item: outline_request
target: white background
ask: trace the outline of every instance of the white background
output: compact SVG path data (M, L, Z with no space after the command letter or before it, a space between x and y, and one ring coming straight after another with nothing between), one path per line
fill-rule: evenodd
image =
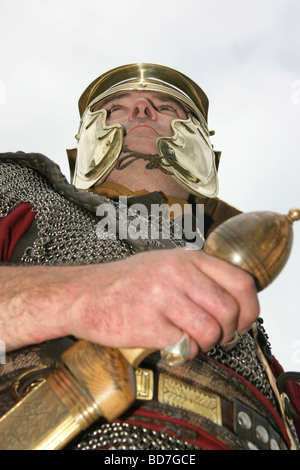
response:
M69 175L65 149L75 146L75 135L79 124L77 104L80 94L93 79L113 67L129 63L150 62L170 66L187 74L203 88L210 100L209 127L217 132L213 140L215 148L222 151L220 170L220 197L244 211L267 210L284 213L294 206L300 206L300 161L299 157L300 137L299 127L300 121L300 2L295 0L152 0L148 2L133 0L0 0L0 152L20 150L43 153L58 163L64 174ZM260 296L261 310L272 346L273 352L287 370L300 370L299 296L300 226L300 222L294 224L294 244L291 256L283 272Z

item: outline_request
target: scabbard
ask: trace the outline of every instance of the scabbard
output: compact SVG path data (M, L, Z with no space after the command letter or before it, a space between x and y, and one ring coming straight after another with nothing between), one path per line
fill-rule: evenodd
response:
M111 421L128 409L135 400L135 373L133 368L118 349L109 348L84 341L79 341L62 354L62 363L41 383L0 419L0 450L58 450L63 448L81 432L88 428L91 424L101 417L107 421Z

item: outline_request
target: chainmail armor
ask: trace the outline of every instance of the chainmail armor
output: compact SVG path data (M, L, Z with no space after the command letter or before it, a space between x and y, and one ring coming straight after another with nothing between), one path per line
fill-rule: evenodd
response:
M97 219L91 212L86 209L79 207L73 202L67 200L57 193L43 177L29 168L22 167L18 165L6 164L1 166L0 182L3 193L1 204L1 212L2 218L22 201L31 203L36 214L36 219L38 230L38 237L34 242L33 247L27 248L22 258L22 264L41 264L45 265L64 264L85 264L110 261L114 259L123 259L134 253L129 245L120 240L102 240L97 237L96 230Z
M104 424L99 428L85 435L83 439L79 443L74 446L73 450L95 450L99 449L120 450L183 450L187 451L192 450L200 450L200 448L185 441L183 441L169 434L126 423L115 422Z
M239 336L236 345L228 351L224 351L222 347L216 346L206 354L222 364L233 370L245 378L253 385L264 395L272 401L274 405L276 404L272 388L266 377L265 367L258 359L255 350L255 345L252 336L248 333ZM260 328L262 327L258 324Z

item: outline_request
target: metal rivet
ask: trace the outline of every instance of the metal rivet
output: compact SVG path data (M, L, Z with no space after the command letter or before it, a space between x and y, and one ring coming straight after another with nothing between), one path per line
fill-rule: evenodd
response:
M249 450L259 450L257 446L256 445L249 441L247 443Z
M260 441L265 444L269 441L269 435L267 431L263 426L259 425L256 428L256 438Z
M248 430L251 429L252 425L251 419L249 415L245 412L244 411L240 411L238 414L238 422L240 426L244 429Z
M271 438L270 441L269 446L270 444L270 449L273 450L280 450L280 447L277 441L273 438Z

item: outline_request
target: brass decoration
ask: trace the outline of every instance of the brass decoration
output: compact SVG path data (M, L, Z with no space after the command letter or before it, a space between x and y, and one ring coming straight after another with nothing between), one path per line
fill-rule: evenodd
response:
M172 121L172 126L174 133L172 137L160 137L157 141L158 154L166 158L162 160L166 166L168 163L168 157L175 159L174 163L167 168L179 182L190 191L197 195L202 195L206 197L215 197L219 189L218 178L215 159L215 155L209 137L209 133L207 127L203 125L195 118L190 113L187 120L176 120Z
M152 370L150 369L145 369L139 368L135 371L136 379L136 398L140 400L152 400L153 398L154 378L154 374Z
M45 380L23 399L11 410L1 418L0 423L1 436L0 447L1 450L50 450L63 448L66 443L80 432L80 427L72 417Z
M290 402L290 400L288 396L285 392L282 392L280 395L280 399L282 404L283 410L287 424L289 425L289 427L293 426L293 419L290 418L288 412L288 405Z
M54 364L50 367L46 365L41 364L37 366L26 371L22 373L12 382L11 389L13 396L18 400L20 400L26 396L33 389L45 380L45 378L57 365Z
M241 268L249 273L255 278L258 291L260 291L273 281L283 268L290 254L293 238L292 223L300 219L300 209L291 209L288 215L283 215L272 212L254 212L237 215L219 226L210 234L204 244L204 251L210 255L215 256Z
M158 402L197 413L202 416L220 425L222 424L221 405L221 401L219 396L194 386L188 384L182 381L164 374L160 374L158 388Z
M6 414L0 420L0 450L56 450L64 448L74 437L87 428L97 419L101 416L111 421L123 413L135 401L135 375L133 370L121 353L116 349L99 346L95 344L80 340L62 354L63 365L58 366L43 382L35 387Z
M94 112L88 110L85 114L81 123L79 131L76 137L78 141L76 164L72 183L79 189L87 189L92 186L97 182L101 182L112 170L121 151L123 139L123 131L122 126L118 124L111 126L106 125L106 110L102 110Z

